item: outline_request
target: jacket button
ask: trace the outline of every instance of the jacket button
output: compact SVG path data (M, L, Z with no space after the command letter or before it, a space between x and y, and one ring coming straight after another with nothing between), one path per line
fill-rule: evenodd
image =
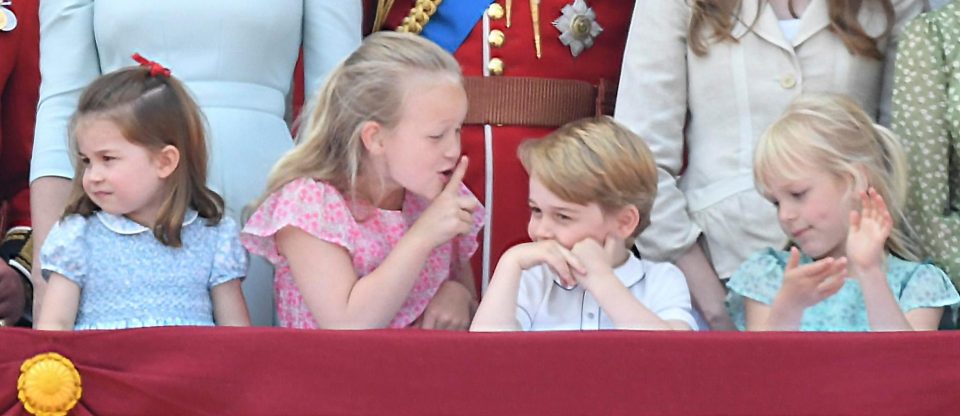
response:
M503 18L505 11L501 5L497 3L492 3L489 7L486 12L489 18L495 20Z
M488 64L488 69L491 75L498 76L502 75L504 71L504 62L499 58L491 58Z
M502 46L505 40L505 36L504 32L500 30L494 29L489 32L488 37L488 42L490 46L498 48Z
M797 82L795 76L791 74L788 74L781 77L780 82L781 87L785 89L790 89L796 86Z

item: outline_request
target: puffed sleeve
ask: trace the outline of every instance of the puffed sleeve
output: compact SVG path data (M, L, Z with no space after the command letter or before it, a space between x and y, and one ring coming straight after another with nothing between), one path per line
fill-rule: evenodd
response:
M359 233L349 208L337 190L328 184L308 178L299 178L290 182L268 197L257 209L247 222L241 233L241 241L250 253L264 257L277 266L285 261L277 248L275 241L275 233L288 226L296 227L319 239L342 246L351 253L355 250L355 241L351 236Z
M42 267L42 276L48 280L51 273L56 273L72 281L82 288L89 269L86 260L89 253L87 243L84 239L85 232L89 220L79 215L72 215L55 223L46 238L40 252L40 260Z
M905 282L898 300L902 311L906 312L916 308L931 308L947 306L955 306L960 303L960 295L944 272L932 264L919 264Z
M951 180L960 177L960 162L952 159L952 154L960 143L960 125L950 122L949 112L960 113L960 96L949 96L948 90L960 82L950 72L960 73L960 69L955 66L960 60L949 63L945 60L946 37L941 28L957 32L956 26L960 24L960 5L953 5L938 13L921 16L909 25L900 39L901 48L897 62L893 96L893 128L901 139L907 154L910 173L906 213L928 255L960 284L960 213L951 202ZM940 16L945 19L940 26L935 23Z
M891 31L891 35L884 52L884 62L883 81L879 106L878 122L885 126L889 126L891 121L892 93L894 82L895 63L897 59L898 44L902 33L906 26L918 16L923 10L926 2L922 0L894 0L895 21Z
M785 263L783 256L771 249L766 249L748 258L733 274L727 283L729 291L727 300L732 319L739 329L745 330L745 319L744 300L748 298L764 304L770 305L782 286Z
M239 229L235 221L229 217L224 217L217 226L217 246L209 283L210 288L235 279L243 279L246 274L248 262L248 256L240 241L239 234Z
M461 184L459 195L469 197L477 201L478 209L473 211L473 222L470 231L465 235L457 236L458 259L462 262L469 261L470 257L475 253L479 246L477 237L485 222L486 211L477 198L466 186Z
M94 34L94 0L43 0L39 7L40 29L40 61L41 83L30 177L31 181L44 176L73 177L73 172L67 143L67 124L76 107L80 95L85 86L102 74Z
M358 47L361 41L362 21L362 2L354 0L304 0L303 44L305 87L305 93L308 98L313 96L323 84L331 71L337 65Z
M658 261L673 260L688 249L695 241L701 232L688 215L686 198L676 184L683 165L684 129L687 111L687 33L690 16L689 2L674 0L644 0L636 2L624 55L615 113L615 118L644 139L654 155L658 169L658 191L651 215L651 224L636 240L643 257Z

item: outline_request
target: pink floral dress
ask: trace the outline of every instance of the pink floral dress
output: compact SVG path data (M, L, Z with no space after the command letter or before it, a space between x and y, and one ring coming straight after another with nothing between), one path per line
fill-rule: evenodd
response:
M370 209L366 219L358 223L351 210L351 206L337 189L325 182L303 177L293 180L271 195L261 204L242 230L241 241L250 253L266 257L275 267L275 290L278 318L281 326L292 328L318 328L293 279L287 259L277 251L274 235L285 226L297 227L317 238L342 246L350 253L355 271L361 279L379 266L405 233L429 205L430 201L407 192L401 211ZM442 283L451 277L454 246L458 262L467 261L477 248L477 235L483 224L485 212L479 208L474 214L474 225L469 234L457 238L434 249L405 302L389 324L390 328L408 327L423 311ZM474 196L466 187L461 187L461 195Z

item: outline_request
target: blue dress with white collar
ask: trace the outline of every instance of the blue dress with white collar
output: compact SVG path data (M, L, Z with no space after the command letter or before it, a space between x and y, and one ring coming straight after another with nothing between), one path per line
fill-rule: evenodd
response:
M217 225L209 225L192 210L187 212L181 234L182 246L178 248L163 245L149 229L125 217L99 211L89 217L70 215L53 226L41 250L41 260L44 278L48 278L51 272L60 274L80 287L81 292L75 329L113 329L184 325L205 326L214 325L210 288L231 280L244 278L247 266L247 254L240 244L238 227L231 218L225 217Z

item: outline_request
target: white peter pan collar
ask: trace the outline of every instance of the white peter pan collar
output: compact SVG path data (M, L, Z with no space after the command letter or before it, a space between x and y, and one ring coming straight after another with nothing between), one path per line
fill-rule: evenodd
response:
M133 235L152 230L147 227L121 215L117 215L101 211L97 211L96 216L101 223L108 229L118 234L127 235ZM189 208L185 214L184 218L183 227L192 223L198 218L198 212Z

